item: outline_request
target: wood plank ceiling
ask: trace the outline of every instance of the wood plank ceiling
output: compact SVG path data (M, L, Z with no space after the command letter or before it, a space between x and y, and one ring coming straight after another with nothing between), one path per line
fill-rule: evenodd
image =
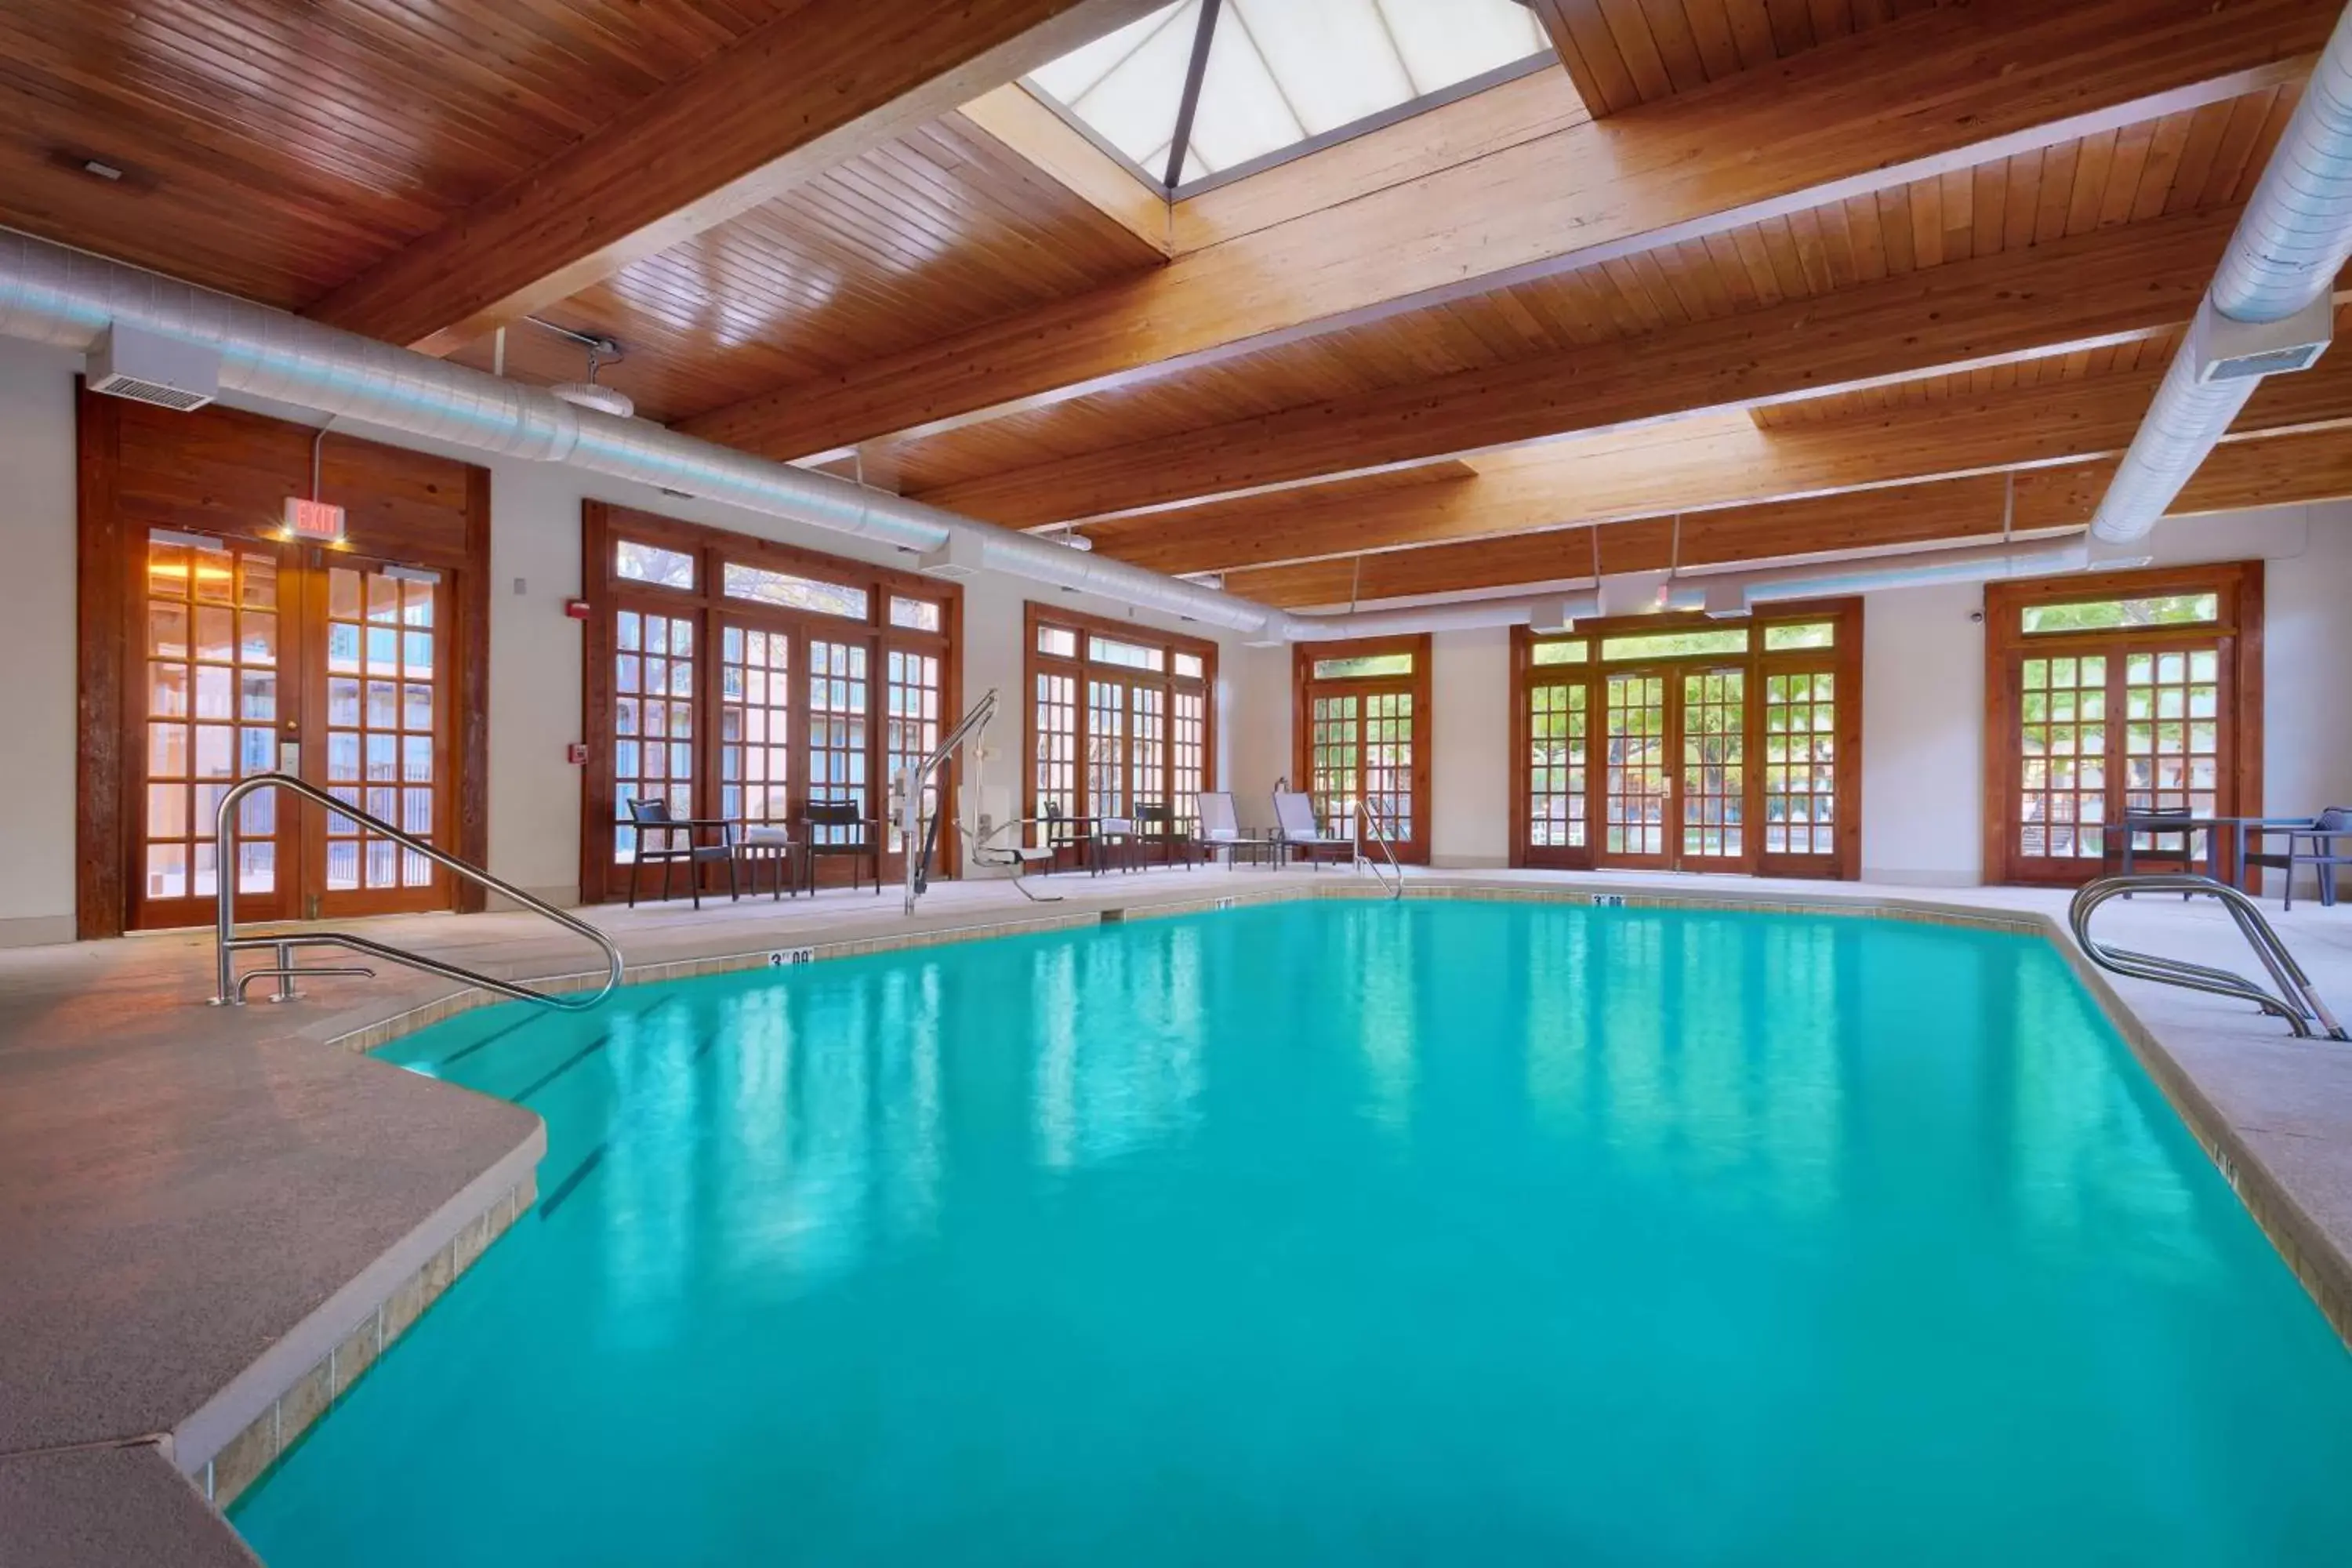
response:
M1666 409L1659 432L1515 444L1580 429L1572 397L1635 347L1669 360L1712 322L1790 322L1780 354L1801 372L1842 302L1989 261L2077 248L2108 231L2176 236L2174 271L2223 229L2271 153L2334 8L2326 0L1535 0L1567 68L1528 77L1157 212L1123 196L1116 168L1034 114L948 114L866 137L749 206L718 201L669 247L572 272L536 313L552 326L619 339L625 356L603 373L651 418L681 423L835 395L878 364L971 342L954 374L985 378L995 342L1021 354L1071 330L1115 335L1169 270L1220 251L1276 258L1444 184L1474 236L1481 200L1504 206L1554 148L1587 160L1567 189L1617 199L1589 161L1618 153L1664 184L1710 128L1805 114L1804 86L1865 99L1948 58L1953 80L1919 121L1995 110L2018 52L2042 121L1979 154L1969 134L1913 131L1906 180L1818 134L1790 156L1813 181L1862 172L1841 200L1783 199L1743 168L1719 172L1744 222L1696 220L1662 244L1620 212L1629 237L1516 268L1493 287L1427 289L1444 259L1404 268L1398 300L1223 342L1183 360L1076 379L998 399L942 382L941 419L864 439L842 467L880 485L1028 527L1097 513L1058 509L1082 472L1176 473L1175 458L1268 430L1427 427L1450 400L1539 369L1560 423L1391 458L1319 453L1272 484L1233 489L1186 477L1090 530L1103 549L1171 570L1232 570L1234 586L1298 604L1347 594L1478 591L1559 571L1591 518L1620 552L1651 549L1660 511L1720 506L1704 549L1785 552L1793 540L1895 542L1979 513L1984 473L2021 464L2076 465L2034 484L2044 516L2063 520L2179 338L2173 288L2125 328L1977 353L1948 331L1951 358L1816 384L1801 373L1767 396ZM166 10L120 0L26 0L0 13L0 222L292 309L335 301L449 237L584 145L838 0L457 0L426 9L366 0L201 0ZM998 62L1140 12L1149 0L971 0ZM538 384L579 378L583 351L557 333L520 322L504 334L507 374ZM2352 385L2327 387L2272 425L2313 441L2352 417ZM1737 481L1784 469L1813 485L1814 512L1776 512ZM1942 408L1971 410L1987 456L1972 462L1951 429L1892 437ZM927 34L941 79L967 80L955 40ZM2352 468L2330 448L2305 445L2313 485ZM1891 489L1824 497L1822 472ZM2078 59L2097 94L2070 100L2065 69ZM473 336L454 357L488 367L492 341ZM2256 494L2256 479L2221 478L2208 496ZM2102 386L2037 425L2062 389ZM2017 40L2053 40L2077 54L2050 60ZM911 28L939 9L892 0ZM515 319L467 305L442 321ZM1764 462L1734 431L1792 455ZM1910 522L1872 522L1902 497Z

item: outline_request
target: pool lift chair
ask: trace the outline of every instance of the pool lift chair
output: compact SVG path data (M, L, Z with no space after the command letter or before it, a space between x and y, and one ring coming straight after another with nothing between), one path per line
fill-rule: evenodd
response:
M891 816L898 821L905 844L921 847L908 853L905 911L911 915L927 886L942 816L936 813L925 823L919 810L925 792L953 754L968 743L973 758L971 797L977 802L984 794L983 774L985 752L978 739L998 709L998 693L992 688L955 726L929 757L912 768L901 770L891 781ZM1026 887L1026 873L1034 866L1053 861L1053 848L1024 843L1019 836L1032 825L1032 819L1015 819L984 829L978 821L958 823L974 866L1013 868L1014 887L1032 901L1061 901L1059 896L1040 896Z

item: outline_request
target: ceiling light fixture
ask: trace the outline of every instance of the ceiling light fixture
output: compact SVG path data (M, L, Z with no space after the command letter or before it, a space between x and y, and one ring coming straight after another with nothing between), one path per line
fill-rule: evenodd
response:
M557 384L547 388L551 395L575 406L625 419L634 416L635 402L625 393L598 384L597 378L603 363L617 363L625 356L620 344L612 338L576 331L533 316L524 318L533 324L579 344L587 351L587 372L583 382Z

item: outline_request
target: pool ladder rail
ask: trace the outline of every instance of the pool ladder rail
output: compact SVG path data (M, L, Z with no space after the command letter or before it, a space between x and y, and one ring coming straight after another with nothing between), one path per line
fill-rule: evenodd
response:
M2205 876L2189 873L2147 873L2100 878L2079 889L2069 906L2069 922L2079 946L2097 966L2114 973L2240 999L2284 1020L2296 1038L2314 1038L2320 1030L2332 1041L2352 1039L2337 1021L2252 898L2241 889ZM2141 892L2210 896L2221 900L2275 984L2275 993L2236 973L2185 961L2108 947L2093 939L2089 928L2095 911L2112 899Z
M297 975L373 976L375 971L358 965L298 965L294 950L308 947L333 947L365 954L515 999L562 1011L583 1012L600 1005L621 983L624 966L620 951L606 935L579 919L289 773L269 773L246 778L226 792L215 813L219 874L216 904L216 1005L245 1005L247 989L256 979L277 979L276 1002L295 1001ZM347 931L325 931L237 935L235 908L238 804L261 789L278 789L317 805L585 938L599 949L606 962L604 983L591 993L558 994L481 973L422 953ZM276 963L237 974L233 965L236 952L273 950Z
M1357 840L1355 860L1360 870L1369 868L1391 899L1401 899L1403 882L1402 868L1394 854L1392 841L1377 810L1369 800L1359 797L1353 805ZM1367 830L1387 861L1387 871L1383 872L1379 862L1363 851L1363 837Z

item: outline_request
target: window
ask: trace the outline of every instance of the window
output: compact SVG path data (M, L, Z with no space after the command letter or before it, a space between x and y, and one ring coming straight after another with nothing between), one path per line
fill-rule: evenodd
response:
M1169 837L1157 843L1147 824L1148 853L1171 856L1196 822L1198 793L1209 786L1215 645L1088 618L1032 604L1028 679L1032 699L1026 719L1030 762L1024 816L1034 819L1075 819L1068 826L1034 828L1033 841L1082 852L1089 822L1166 811Z
M1302 696L1296 715L1294 781L1312 796L1318 816L1330 831L1350 833L1360 802L1375 815L1401 860L1426 862L1429 853L1430 803L1427 737L1430 720L1430 645L1427 637L1296 649L1295 670Z
M868 616L871 599L868 590L729 562L723 566L723 586L726 596L761 602L787 608L859 619Z
M2162 809L2206 818L2259 813L2254 743L2240 744L2247 724L2260 714L2261 674L2255 653L2263 604L2259 563L1989 586L1986 593L1988 683L1999 742L1988 750L1986 862L1988 878L2012 882L2071 884L2114 868L2125 845L2120 826L2127 814ZM2140 833L2131 837L2132 853L2161 867L2179 865L2181 838ZM2208 833L2189 835L2189 858L2200 871L2210 865Z
M1553 58L1533 13L1512 0L1327 0L1309 8L1286 0L1227 0L1213 16L1198 79L1187 81L1201 38L1202 0L1179 0L1040 68L1025 79L1031 90L1117 151L1148 183L1179 192L1221 172L1245 171L1441 100L1448 94ZM1191 131L1181 157L1170 157L1180 118ZM1192 113L1181 113L1190 90Z
M1409 651L1314 660L1312 670L1313 679L1319 680L1354 679L1412 675L1415 666L1415 656Z
M2221 595L2215 592L2170 595L2119 598L2022 606L2021 614L2021 630L2028 634L2040 634L2214 623L2220 616Z
M1730 628L1693 617L1630 617L1573 637L1519 629L1513 643L1514 863L1529 866L1651 868L1839 877L1854 875L1852 822L1856 789L1840 752L1853 742L1860 648L1858 601L1781 609Z
M871 822L887 815L888 781L929 755L956 701L953 639L961 591L929 579L590 501L583 510L588 560L609 559L613 570L590 582L591 753L582 875L585 899L623 896L635 847L630 804L659 799L675 816L724 819L741 827L783 826L799 839L810 802L849 801ZM923 815L944 817L937 869L951 875L961 854L952 838L953 768L924 788ZM669 559L668 583L635 575L625 546ZM846 857L819 859L820 876L846 881L851 867ZM886 864L905 852L895 821L885 831ZM707 890L726 886L723 866L697 868ZM850 829L827 827L821 833L846 839Z
M689 553L623 539L615 542L615 568L618 575L628 581L691 591L696 585L695 558Z

